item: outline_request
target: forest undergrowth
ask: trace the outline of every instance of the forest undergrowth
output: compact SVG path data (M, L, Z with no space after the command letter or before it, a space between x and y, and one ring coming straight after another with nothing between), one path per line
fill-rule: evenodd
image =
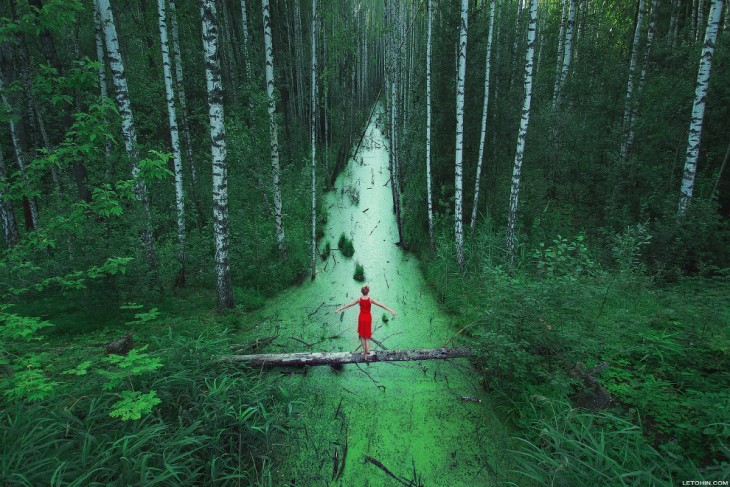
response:
M515 467L513 485L674 485L683 480L727 480L730 476L730 375L728 368L730 274L715 267L705 275L660 282L641 262L642 247L648 243L646 229L639 226L615 237L613 246L603 252L583 234L540 242L530 252L523 248L517 269L509 273L504 263L504 239L487 221L467 247L467 272L460 273L446 239L440 239L436 254L422 265L443 307L453 315L456 325L479 351L475 364L482 375L482 386L494 396L502 420L516 427L512 455Z

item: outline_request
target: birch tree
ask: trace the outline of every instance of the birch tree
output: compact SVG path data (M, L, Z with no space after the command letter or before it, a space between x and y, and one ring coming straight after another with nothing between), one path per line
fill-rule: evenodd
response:
M433 205L431 175L431 129L432 119L431 96L431 79L432 35L433 11L433 4L432 0L428 0L427 9L427 37L426 70L426 100L427 110L426 133L426 161L427 197L429 233L430 243L432 252L435 252L435 240L433 216Z
M553 109L557 108L560 101L561 94L568 77L571 62L573 45L573 36L576 5L576 0L570 0L569 12L565 34L564 50L563 57L562 66L558 80L557 88L554 92L553 103Z
M250 81L252 77L251 66L249 51L249 44L248 21L246 0L241 0L242 22L243 55L246 68L246 79Z
M229 257L228 204L226 146L224 119L223 92L219 52L220 47L215 0L202 0L201 11L203 43L210 129L213 191L213 227L215 250L215 267L217 298L217 307L219 311L235 307L231 281Z
M495 10L495 0L490 0L490 17L487 43L485 69L485 77L482 118L481 123L480 141L477 165L474 195L470 227L472 235L476 228L477 213L479 196L481 174L484 155L486 136L488 109L490 80L490 68L493 34Z
M275 115L273 41L269 0L262 0L262 6L265 48L265 73L268 102L270 145L274 199L274 212L276 231L279 250L281 258L286 258L287 254L285 243L285 236L282 218L282 200L280 186L280 162L277 126Z
M658 12L659 0L652 0L650 7L650 16L649 25L647 33L647 42L644 54L644 58L636 92L632 105L632 109L630 117L624 156L627 161L630 156L635 136L635 125L639 110L641 97L643 91L646 84L647 75L656 28L656 23Z
M467 42L468 14L468 0L461 0L461 9L459 41L457 91L456 98L456 131L455 154L455 235L457 259L460 270L464 271L464 245L463 222L463 142L464 120L464 102Z
M690 123L685 163L680 191L680 196L678 208L678 217L683 217L692 198L699 154L703 122L713 57L723 4L723 0L713 0L710 7L703 48L700 59Z
M562 72L562 65L564 54L564 47L565 31L568 17L567 0L562 0L562 11L560 27L558 38L558 44L556 65L555 72L555 79L553 93L553 109L555 109L557 104L557 95L559 88L561 72Z
M198 181L193 152L193 145L190 128L184 79L183 65L179 40L179 35L175 0L168 0L170 24L171 29L175 71L175 78L180 117L182 125L191 183L191 195L197 211L199 222L201 227L205 225L206 220L205 215L198 191Z
M627 148L628 132L630 128L630 121L632 106L632 100L635 74L638 57L644 13L645 0L639 0L638 13L634 34L632 52L630 60L626 95L623 120L623 137L621 146L620 157L621 162L624 163L627 161Z
M313 280L316 276L316 172L316 130L315 126L316 122L317 88L317 72L316 41L317 30L316 29L317 5L316 0L312 0L311 39L311 65L310 120L311 150L311 201L312 205L311 228L311 277Z
M144 181L139 176L139 153L137 145L137 137L129 95L127 81L111 7L109 0L95 0L100 13L105 39L105 44L115 91L115 100L118 112L122 120L122 133L126 152L132 165L132 176L135 181L134 186L134 191L137 198L141 203L146 217L145 227L141 236L148 264L151 269L157 268L154 248L151 219L151 212L147 187Z
M527 49L525 57L524 87L525 95L521 116L511 184L510 199L506 242L510 261L514 264L517 241L516 234L516 222L520 190L522 164L524 156L526 138L530 117L530 111L533 86L533 67L536 33L538 0L530 0L530 18L527 33Z
M7 248L11 248L17 244L20 240L12 204L6 192L6 172L3 153L0 148L0 218L2 225L3 235Z
M185 283L185 211L182 166L175 102L168 37L165 0L157 0L158 6L159 28L161 48L163 70L170 135L173 157L177 217L178 261L180 267L176 281L177 287L183 287Z
M4 107L9 121L11 140L19 170L26 190L30 190L27 174L25 149L21 139L16 121L11 104L6 91L5 80L0 75L0 90ZM30 229L34 229L38 228L38 212L36 203L32 196L26 196L24 202L29 210L26 216L26 226Z
M108 98L108 88L106 74L106 68L103 37L104 37L100 13L97 2L93 2L94 12L95 40L96 49L99 66L98 71L98 76L100 95L102 99ZM111 152L111 140L107 139L105 142L105 156L108 162Z

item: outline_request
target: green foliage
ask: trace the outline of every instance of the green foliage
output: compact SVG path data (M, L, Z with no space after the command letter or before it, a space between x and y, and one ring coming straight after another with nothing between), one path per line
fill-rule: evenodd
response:
M354 248L352 240L347 237L343 232L338 241L338 248L344 257L352 257L354 254Z
M324 250L320 253L320 256L322 260L326 260L329 256L331 251L331 245L329 241L329 240L325 242Z
M181 338L171 333L158 339L154 345L156 352L167 365L164 371L155 370L134 379L138 386L152 392L146 394L123 390L121 402L114 394L99 393L99 383L82 376L65 387L58 387L54 396L35 401L32 409L22 402L5 400L0 411L0 435L3 453L0 457L0 483L14 485L21 478L26 485L63 484L75 485L228 484L257 485L270 475L270 457L283 439L294 403L287 397L286 392L240 366L219 362L216 357L227 348L221 338ZM151 407L156 408L152 414L145 411Z
M359 282L364 282L365 280L365 275L364 268L361 264L357 263L355 265L355 270L353 275L353 279Z
M612 245L611 250L617 266L621 272L642 272L645 268L641 261L642 252L642 248L650 244L652 238L646 226L647 225L637 224L632 227L627 227L623 233L614 235L612 239Z
M559 236L547 245L543 242L539 244L539 248L535 249L532 254L538 274L548 277L565 277L571 279L576 279L584 275L594 275L598 268L591 258L585 241L585 235L581 233L572 240Z
M112 417L119 417L122 421L133 420L139 420L142 416L150 413L157 404L161 403L160 399L156 397L156 391L153 390L146 394L136 391L122 391L120 395L121 399L114 405L109 415Z

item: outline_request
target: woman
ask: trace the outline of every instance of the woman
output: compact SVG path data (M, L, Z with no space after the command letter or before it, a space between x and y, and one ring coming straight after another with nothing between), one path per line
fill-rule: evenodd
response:
M364 355L370 355L370 346L369 342L372 335L372 316L370 312L371 304L378 306L389 312L395 317L397 313L386 305L380 303L374 299L368 296L370 288L366 285L361 288L362 296L347 304L342 306L334 311L336 314L359 303L360 305L360 312L358 320L358 332Z

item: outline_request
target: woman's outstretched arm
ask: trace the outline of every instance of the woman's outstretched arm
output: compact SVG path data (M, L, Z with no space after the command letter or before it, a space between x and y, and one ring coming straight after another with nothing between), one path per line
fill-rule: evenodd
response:
M336 313L337 313L355 305L358 304L359 299L355 299L355 300L338 308L333 312Z
M398 315L397 314L396 312L389 307L385 305L380 303L373 298L371 298L373 304L382 308L388 311L394 316Z

